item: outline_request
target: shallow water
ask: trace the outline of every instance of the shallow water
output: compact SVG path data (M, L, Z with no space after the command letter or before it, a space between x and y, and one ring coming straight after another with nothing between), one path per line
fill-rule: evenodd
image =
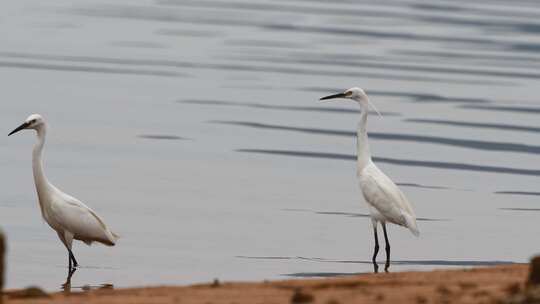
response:
M94 1L4 1L0 6L0 71L2 104L0 133L7 134L32 112L42 113L51 124L46 150L46 172L53 183L93 207L122 238L116 247L75 245L74 251L82 267L72 277L72 288L190 283L213 280L252 280L342 275L373 271L369 261L373 245L369 219L357 185L354 162L357 111L351 103L319 104L317 98L353 86L365 87L384 117L371 116L369 123L371 151L380 167L400 185L414 205L419 219L420 239L400 227L390 227L394 271L490 265L525 261L540 250L537 242L540 163L538 84L540 76L540 6L534 1L418 1L344 1L222 0ZM0 202L1 225L9 237L8 288L38 285L56 291L65 280L67 257L55 234L40 218L31 172L31 147L35 139L31 131L0 140L2 194Z

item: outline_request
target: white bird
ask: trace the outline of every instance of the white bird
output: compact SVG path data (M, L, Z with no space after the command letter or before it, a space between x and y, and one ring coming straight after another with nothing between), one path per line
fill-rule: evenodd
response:
M377 230L377 224L380 222L382 226L385 238L387 259L386 260L385 270L387 271L390 265L390 244L388 238L386 227L387 222L406 227L416 236L420 235L416 222L416 216L410 203L402 192L391 179L387 176L373 163L368 142L367 126L368 106L371 105L378 114L376 108L371 104L367 95L362 89L356 87L347 90L344 92L320 98L320 100L325 100L337 98L351 99L359 104L361 109L360 118L357 131L357 173L361 190L369 208L373 227L375 241L374 252L372 259L373 264L376 272L378 268L376 260L379 248Z
M68 251L68 266L70 271L79 265L72 251L72 243L74 239L79 240L89 245L93 242L98 242L110 246L114 246L118 236L110 230L101 218L91 209L77 199L61 191L49 182L46 177L43 170L42 153L45 142L47 130L47 125L43 117L38 114L32 114L27 118L25 122L8 134L9 136L23 129L32 129L36 131L38 140L33 149L32 160L32 165L35 184L41 213L44 219L49 225L53 229L57 232L58 236Z

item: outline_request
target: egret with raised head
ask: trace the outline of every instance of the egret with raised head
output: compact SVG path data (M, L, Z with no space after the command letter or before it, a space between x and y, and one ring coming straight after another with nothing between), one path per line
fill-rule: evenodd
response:
M110 246L114 246L118 236L110 230L100 216L99 216L91 209L77 199L61 191L49 182L44 173L43 167L42 154L45 142L47 130L47 124L41 115L37 114L32 114L18 127L8 134L8 136L25 129L32 129L36 131L38 140L33 149L32 162L33 174L41 213L44 219L49 225L53 229L57 232L58 236L68 251L68 266L70 271L79 265L72 251L72 243L74 239L79 240L89 245L93 242L98 242Z
M390 244L386 227L387 222L408 228L416 237L420 234L416 222L416 216L410 203L402 192L391 179L384 174L372 161L368 140L367 126L368 108L370 105L378 113L377 109L372 105L366 93L360 88L355 87L338 94L331 95L320 98L321 101L339 98L348 99L352 100L358 103L360 107L360 120L357 131L357 173L361 190L364 198L369 207L375 240L374 251L372 258L375 272L379 271L376 259L379 249L377 226L380 221L383 230L385 241L386 258L385 271L388 271L390 264Z

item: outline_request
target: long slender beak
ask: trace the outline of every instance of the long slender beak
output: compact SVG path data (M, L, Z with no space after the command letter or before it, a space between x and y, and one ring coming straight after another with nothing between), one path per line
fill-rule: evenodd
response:
M27 128L30 125L28 124L30 123L26 122L22 124L18 127L9 133L8 136L9 136L22 130Z
M346 94L344 93L337 93L339 94L335 94L323 97L320 98L321 101L330 99L341 98L345 98L346 96Z

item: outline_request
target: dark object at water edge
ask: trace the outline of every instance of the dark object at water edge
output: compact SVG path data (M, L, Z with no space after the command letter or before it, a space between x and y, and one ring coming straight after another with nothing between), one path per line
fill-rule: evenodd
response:
M5 266L6 246L5 237L2 231L0 229L0 304L4 303L3 302L3 294L4 280Z
M5 262L5 258L6 244L4 235L2 231L0 231L0 293L3 289L4 285L4 278Z
M527 284L530 285L539 285L540 283L540 256L536 256L531 260L530 267L530 271L528 280Z
M312 294L305 292L300 289L296 289L294 293L291 298L291 303L293 304L297 304L310 303L314 302L314 297Z

